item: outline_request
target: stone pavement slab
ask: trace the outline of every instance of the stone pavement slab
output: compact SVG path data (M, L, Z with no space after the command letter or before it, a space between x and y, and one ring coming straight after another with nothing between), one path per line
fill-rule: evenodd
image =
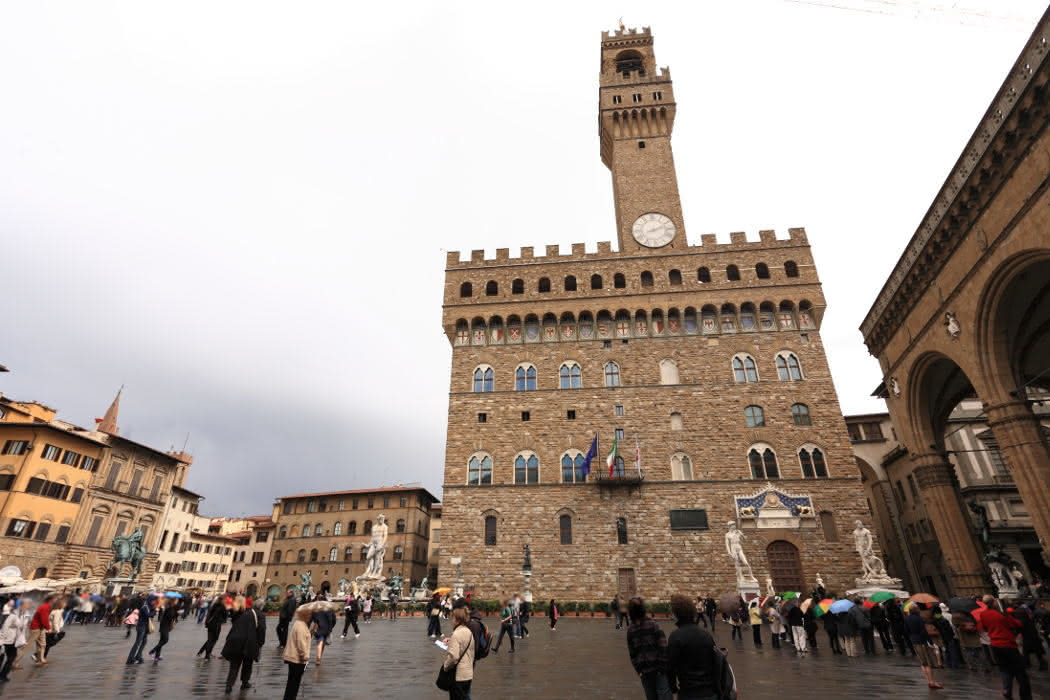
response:
M0 698L13 700L55 698L153 698L161 700L189 698L222 698L227 663L217 657L208 663L193 656L206 636L203 627L190 620L178 623L160 661L129 667L124 664L131 643L122 630L95 625L71 626L64 641L52 651L49 665L35 668L26 656L26 670L12 672L12 680L0 688ZM730 641L729 626L719 622L717 641L727 648L739 681L742 700L818 700L851 698L882 699L940 698L958 700L998 699L998 674L981 675L962 670L938 671L946 690L928 691L915 661L894 655L852 659L831 655L822 643L816 653L799 659L790 646L775 650L767 643L756 650L748 633L743 641ZM474 698L644 698L628 658L624 632L615 630L611 619L566 617L559 621L557 631L551 632L546 618L532 618L529 639L517 641L517 651L510 655L507 639L499 653L479 662L472 693ZM305 700L336 698L443 698L433 684L443 654L425 634L426 622L421 616L361 625L361 638L334 639L321 666L308 665L299 697ZM242 692L236 685L231 698L238 700L281 699L287 672L276 647L275 618L268 617L268 644L253 675L254 688ZM1050 673L1034 671L1034 697L1050 698ZM227 624L215 651L219 651L229 628ZM485 619L491 630L496 627L496 619ZM660 621L668 633L672 623ZM153 634L147 650L156 642Z

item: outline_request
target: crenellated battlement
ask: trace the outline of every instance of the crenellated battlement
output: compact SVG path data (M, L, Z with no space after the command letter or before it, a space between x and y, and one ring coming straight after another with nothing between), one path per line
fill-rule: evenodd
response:
M644 26L639 29L634 27L628 28L621 25L619 29L612 31L602 31L602 44L613 43L620 41L635 39L645 39L652 40L651 28L648 26Z
M485 258L485 250L472 250L469 259L463 260L460 251L447 251L447 269L466 269L505 264L518 264L586 261L630 258L636 255L613 251L611 241L599 241L596 252L586 252L584 243L571 243L570 252L562 254L560 245L546 245L543 255L537 255L532 247L521 247L519 256L511 256L509 248L497 248L495 258ZM777 239L775 230L760 230L758 241L748 241L745 232L730 232L728 244L718 242L716 234L701 234L701 243L683 248L669 248L660 252L667 255L708 254L752 250L764 248L785 248L808 247L808 240L804 227L788 228L789 239Z

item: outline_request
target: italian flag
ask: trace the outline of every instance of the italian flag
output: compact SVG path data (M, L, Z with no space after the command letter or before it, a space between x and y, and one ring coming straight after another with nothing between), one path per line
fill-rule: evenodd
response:
M615 465L618 454L618 440L614 438L612 449L607 458L607 463L609 470L609 475L611 478L614 474Z

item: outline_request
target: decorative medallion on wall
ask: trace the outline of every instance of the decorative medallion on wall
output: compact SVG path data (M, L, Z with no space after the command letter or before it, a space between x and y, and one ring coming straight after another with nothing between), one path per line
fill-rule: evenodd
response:
M814 509L811 496L801 494L793 494L776 488L768 481L767 484L754 494L734 497L735 510L742 526L760 529L769 528L786 528L815 527Z
M961 335L961 326L954 313L948 311L945 315L944 325L948 334L953 340L957 340Z

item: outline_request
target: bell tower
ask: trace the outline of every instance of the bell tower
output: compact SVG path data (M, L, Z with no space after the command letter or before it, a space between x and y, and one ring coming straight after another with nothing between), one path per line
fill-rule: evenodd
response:
M657 69L653 49L653 38L649 27L626 29L621 25L619 31L602 33L599 108L600 149L602 161L611 171L620 251L633 254L683 248L687 245L670 139L676 110L669 68Z

